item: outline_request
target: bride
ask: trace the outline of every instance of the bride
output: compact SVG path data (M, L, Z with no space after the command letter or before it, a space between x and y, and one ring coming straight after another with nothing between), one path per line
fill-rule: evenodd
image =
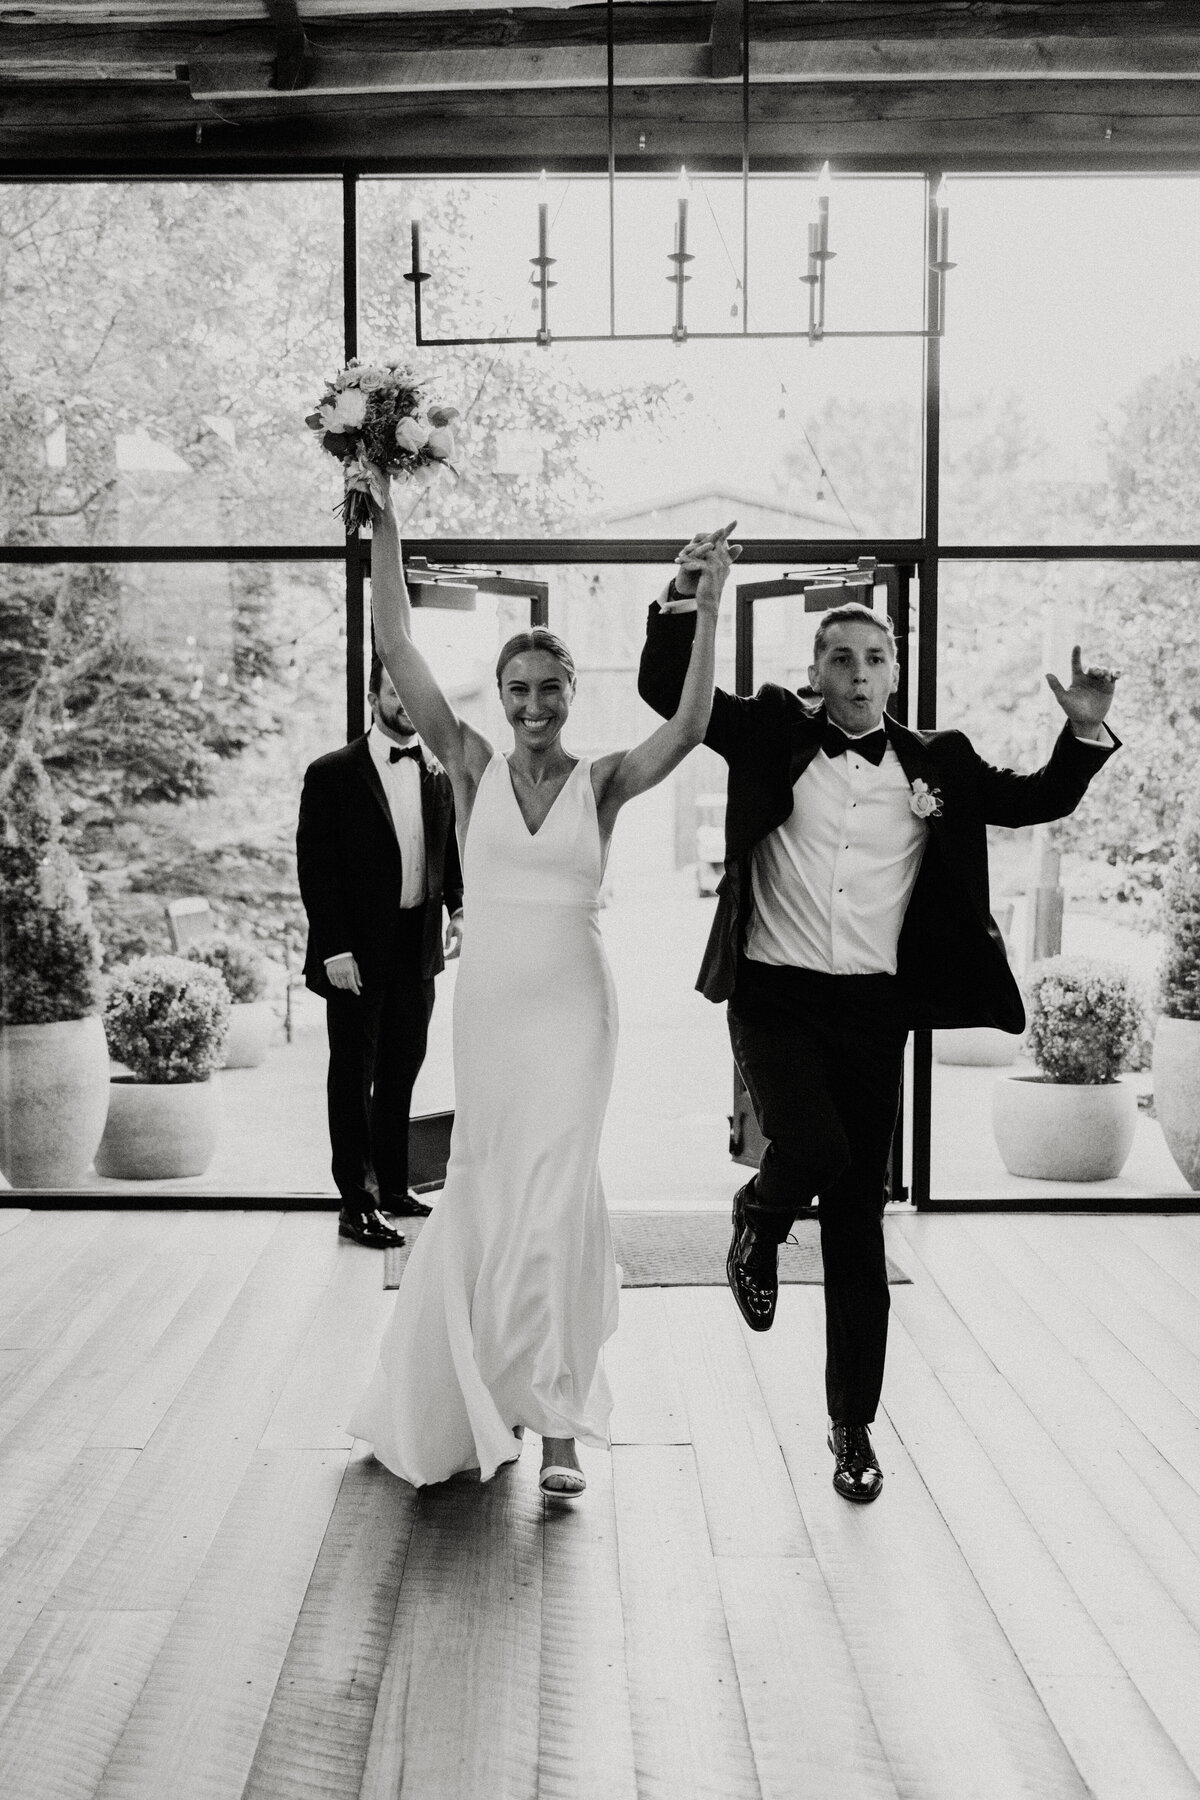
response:
M408 1259L375 1374L348 1426L391 1471L418 1486L477 1468L484 1481L518 1455L525 1427L542 1436L542 1493L570 1499L585 1489L575 1442L605 1448L612 1402L600 1353L617 1324L618 1280L597 1158L615 1058L618 1012L598 922L600 885L615 821L623 804L662 781L703 737L712 703L715 620L732 559L723 533L692 542L688 561L702 570L695 641L677 712L635 747L589 760L568 753L561 741L577 683L567 646L545 628L519 633L501 651L495 675L514 747L504 755L454 712L413 638L397 517L385 474L372 513L372 608L376 647L417 730L452 779L464 872L464 940L452 1012L456 1108L445 1186Z

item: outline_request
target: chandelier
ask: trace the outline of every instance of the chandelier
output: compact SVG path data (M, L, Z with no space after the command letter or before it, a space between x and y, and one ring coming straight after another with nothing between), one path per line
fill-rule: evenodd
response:
M536 254L529 258L538 323L534 333L451 336L427 335L424 329L422 287L434 277L422 267L421 216L415 211L410 219L410 268L402 276L413 288L414 344L423 347L535 344L662 341L682 345L692 339L806 339L812 346L831 338L941 338L945 331L945 277L956 265L949 260L949 201L944 177L925 176L929 274L927 322L923 327L840 331L826 323L827 267L837 254L830 246L831 164L824 162L815 183L813 214L808 224L806 268L799 281L808 288L806 318L790 329L752 330L749 323L750 46L749 0L742 0L741 113L742 256L740 326L721 330L689 328L686 317L687 266L697 259L688 249L689 179L685 167L679 172L673 247L665 256L670 268L666 281L675 288L672 323L657 331L620 332L616 325L616 186L614 36L614 0L606 0L609 327L603 332L557 333L551 324L551 292L557 284L549 274L557 259L550 254L550 218L545 170L538 184Z

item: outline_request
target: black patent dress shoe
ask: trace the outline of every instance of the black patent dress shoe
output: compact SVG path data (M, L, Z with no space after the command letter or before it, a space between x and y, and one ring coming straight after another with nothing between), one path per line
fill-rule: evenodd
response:
M340 1237L347 1238L371 1248L386 1249L403 1246L406 1240L403 1234L390 1225L379 1210L365 1211L344 1208L340 1213L338 1231Z
M400 1217L427 1217L432 1213L432 1207L424 1203L413 1190L409 1189L404 1195L380 1195L380 1212Z
M735 1195L733 1207L733 1233L726 1263L727 1281L747 1325L755 1331L767 1331L773 1323L778 1295L778 1244L772 1239L767 1239L746 1220L743 1201L748 1190L745 1186Z
M827 1441L836 1463L832 1486L843 1497L858 1504L875 1501L882 1489L883 1475L875 1455L867 1426L832 1422Z

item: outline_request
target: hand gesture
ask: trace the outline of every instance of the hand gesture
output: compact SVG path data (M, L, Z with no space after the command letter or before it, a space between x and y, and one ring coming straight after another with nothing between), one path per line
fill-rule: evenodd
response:
M736 520L717 531L696 533L676 556L678 572L675 578L676 591L682 598L697 594L704 584L706 603L715 611L720 599L720 594L732 563L742 555L742 546L728 543L729 536L736 524Z
M383 465L363 460L367 484L364 489L373 527L379 523L391 510L391 474Z
M338 989L356 994L361 994L361 980L360 973L355 957L350 953L344 953L327 960L325 965L328 978L332 986Z
M463 939L463 915L461 910L447 918L444 931L443 955L446 961L459 957Z
M1090 666L1085 670L1082 664L1080 646L1074 645L1071 658L1071 684L1066 689L1054 674L1047 673L1046 680L1057 701L1075 729L1084 735L1096 735L1110 708L1120 671L1110 667Z

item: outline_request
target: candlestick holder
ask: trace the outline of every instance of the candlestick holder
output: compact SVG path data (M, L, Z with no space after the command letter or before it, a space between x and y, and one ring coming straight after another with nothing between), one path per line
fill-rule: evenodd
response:
M675 311L675 318L671 333L672 342L679 344L687 341L688 331L684 317L684 286L692 278L685 273L686 265L695 258L680 245L667 258L675 265L671 274L666 278L676 288Z
M530 279L530 284L536 288L539 307L539 323L535 338L539 346L548 347L552 340L548 314L548 291L557 285L549 276L549 270L557 260L543 252L529 259L535 270Z

